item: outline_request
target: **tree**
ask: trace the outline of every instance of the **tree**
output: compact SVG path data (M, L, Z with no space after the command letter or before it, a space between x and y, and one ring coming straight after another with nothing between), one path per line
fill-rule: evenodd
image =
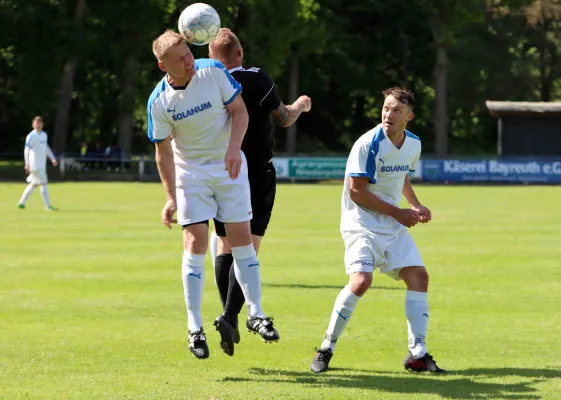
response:
M561 75L561 60L560 58L561 46L561 5L561 0L537 0L522 9L529 28L528 37L528 41L525 47L526 51L530 54L534 48L538 52L539 78L539 88L541 101L551 101L553 96L554 83Z
M71 44L67 58L63 68L60 85L60 90L55 122L54 129L54 140L53 147L55 152L63 152L66 150L69 122L76 70L78 66L79 58L80 41L83 40L83 23L86 10L86 0L76 0L75 3Z

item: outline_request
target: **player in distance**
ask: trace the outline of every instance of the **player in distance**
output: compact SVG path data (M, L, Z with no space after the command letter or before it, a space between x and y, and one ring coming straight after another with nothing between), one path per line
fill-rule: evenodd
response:
M24 191L20 200L16 207L20 209L25 209L25 204L37 186L40 186L40 191L47 211L56 211L57 209L51 205L48 189L48 179L46 171L46 164L47 156L51 161L53 166L57 166L58 162L48 144L48 136L43 130L43 121L41 116L35 116L32 121L32 126L33 130L27 135L24 148L25 170L29 175L26 180L29 184Z

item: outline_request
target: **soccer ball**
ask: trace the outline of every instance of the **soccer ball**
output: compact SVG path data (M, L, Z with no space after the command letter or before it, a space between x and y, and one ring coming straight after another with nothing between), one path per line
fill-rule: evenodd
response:
M213 7L203 3L194 3L183 10L178 21L178 29L180 34L185 38L188 43L201 46L209 43L214 40L218 33L221 23L219 15Z

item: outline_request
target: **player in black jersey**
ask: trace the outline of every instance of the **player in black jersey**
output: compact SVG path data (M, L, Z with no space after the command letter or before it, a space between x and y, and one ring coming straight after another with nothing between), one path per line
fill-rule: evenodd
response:
M251 222L251 230L254 247L257 253L267 228L273 208L276 190L276 172L272 162L273 137L271 119L271 114L281 126L288 127L296 121L302 112L308 112L311 108L311 98L302 95L291 105L286 105L281 102L275 89L274 81L260 68L247 68L242 67L243 55L243 48L237 36L228 29L222 27L214 41L209 44L209 56L221 62L242 86L242 94L249 116L249 124L243 141L242 148L247 160L253 215ZM228 243L223 223L215 220L215 230L218 237L215 260L215 275L223 307L223 314L216 319L215 325L221 336L221 347L229 356L234 354L234 343L239 343L238 318L244 303L244 296L236 278L231 249ZM280 338L274 329L272 319L254 325L250 319L245 323L249 330L260 335L266 341L275 341Z

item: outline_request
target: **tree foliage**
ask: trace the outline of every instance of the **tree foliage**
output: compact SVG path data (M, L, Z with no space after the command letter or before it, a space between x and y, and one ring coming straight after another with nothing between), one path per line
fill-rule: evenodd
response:
M224 25L235 31L244 45L246 66L260 66L275 79L282 99L288 103L291 55L298 54L299 91L312 97L313 110L300 118L297 151L308 153L346 153L355 139L379 121L383 89L396 85L409 86L417 95L416 118L409 127L423 139L425 154L436 150L435 132L446 132L450 152L468 154L495 152L496 124L484 106L484 100L561 101L561 0L410 0L406 2L381 0L217 0L209 3L219 11ZM161 75L151 51L151 41L167 28L175 29L178 16L187 3L175 0L103 0L87 1L82 25L77 32L75 16L77 0L0 0L0 151L19 151L33 115L42 114L46 120L46 129L54 138L55 122L64 90L62 83L69 60L77 59L73 84L69 95L68 132L65 143L66 151L77 151L81 142L110 144L117 143L130 152L147 152L153 149L145 138L147 98ZM438 52L443 47L445 51L445 90L435 90L435 68ZM277 148L284 149L286 130L277 128ZM435 104L446 104L444 116L435 121ZM196 57L207 57L207 47L193 47Z

